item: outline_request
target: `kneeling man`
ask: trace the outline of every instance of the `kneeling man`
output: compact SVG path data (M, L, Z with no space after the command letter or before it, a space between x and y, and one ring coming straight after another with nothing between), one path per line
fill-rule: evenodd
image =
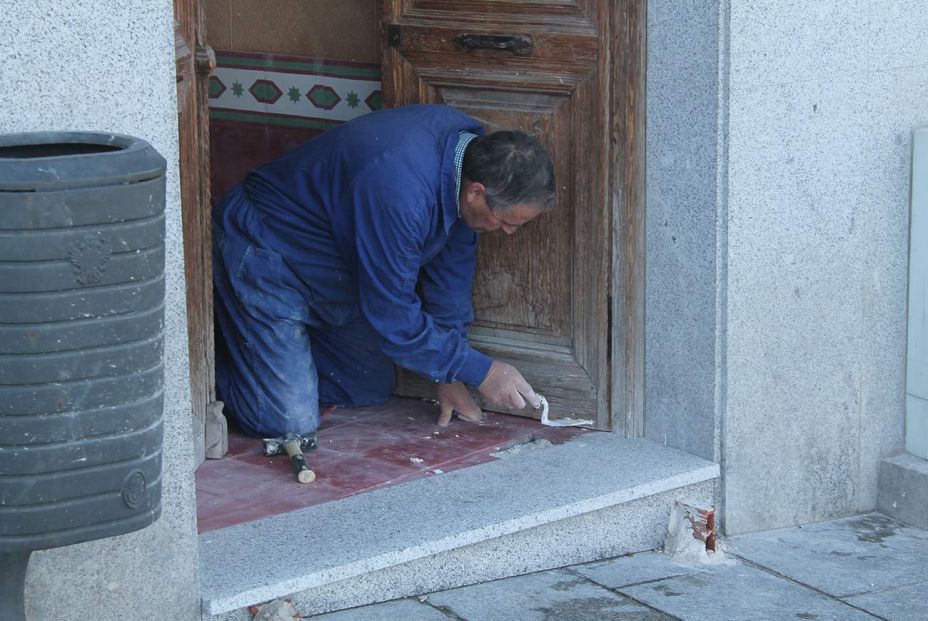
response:
M505 131L485 135L475 119L442 105L418 105L372 113L329 131L251 173L223 199L212 214L217 342L216 379L218 396L246 434L265 437L307 436L317 432L320 404L353 407L384 402L394 389L394 363L438 383L439 424L447 424L453 411L466 420L479 420L480 411L466 390L471 385L488 401L512 408L537 407L540 399L515 367L489 358L468 345L467 328L473 317L471 297L478 233L500 230L508 235L554 205L555 185L552 162L537 141L524 133Z

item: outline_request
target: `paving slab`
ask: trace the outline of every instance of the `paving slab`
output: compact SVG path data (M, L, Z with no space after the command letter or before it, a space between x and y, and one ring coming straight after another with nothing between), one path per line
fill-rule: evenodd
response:
M648 619L694 621L816 620L857 621L880 619L891 621L922 621L928 618L928 580L894 585L841 599L757 564L726 553L715 554L708 563L681 562L661 553L646 552L437 592L426 597L424 604L447 619L462 621L488 621L516 619L552 621L598 621L602 619ZM839 565L855 554L855 547L865 544L889 557L908 558L917 553L925 553L928 531L906 527L877 513L773 533L783 549L792 550L787 544L799 529L806 547L821 552L834 551ZM375 605L349 610L345 616L328 615L316 618L336 621L404 619L419 621L419 617L403 613L406 608L422 615L418 600L410 598L401 610ZM855 559L869 562L855 566L867 584L876 584L886 567L873 559ZM734 538L741 542L763 540L767 533ZM775 549L769 552L772 566L781 564ZM820 571L835 571L835 565L829 564ZM556 537L550 537L550 546L560 545ZM221 621L248 621L237 617Z
M836 597L844 597L928 581L928 531L909 527L880 514L869 514L830 522L734 537L727 540L728 551L797 581L816 588Z
M920 583L861 595L849 598L846 601L869 612L891 621L923 621L928 618L928 583Z
M397 600L379 604L308 617L314 621L386 621L390 620L403 621L448 621L448 617L438 610L426 604L411 600Z
M872 621L876 618L847 604L806 587L773 575L755 567L731 559L723 563L718 562L707 565L706 570L659 581L621 588L620 592L661 611L685 621L756 621L760 619L767 621L807 619L821 621Z
M672 621L672 617L649 608L566 571L553 570L435 593L428 596L429 603L465 621L511 621L516 618L522 621Z
M571 570L601 585L611 589L689 574L701 570L699 565L677 562L667 555L659 552L646 552L572 567Z

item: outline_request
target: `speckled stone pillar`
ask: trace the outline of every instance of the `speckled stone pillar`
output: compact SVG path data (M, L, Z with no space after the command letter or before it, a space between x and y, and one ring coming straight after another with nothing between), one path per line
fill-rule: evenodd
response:
M137 136L149 142L167 161L166 238L165 384L162 517L155 525L131 534L33 554L26 580L26 607L28 618L68 620L167 619L189 621L199 618L199 600L184 281L178 166L178 142L172 1L168 0L74 0L14 0L5 4L0 23L5 40L0 52L0 133L46 130L79 130L113 132Z

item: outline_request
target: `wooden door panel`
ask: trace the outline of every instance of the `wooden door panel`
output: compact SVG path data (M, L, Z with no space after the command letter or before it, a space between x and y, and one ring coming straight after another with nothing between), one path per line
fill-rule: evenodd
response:
M565 252L564 244L572 229L571 215L567 210L557 209L549 214L522 228L514 238L499 234L483 236L479 246L473 300L476 319L474 328L487 328L486 332L524 331L544 338L545 342L562 345L569 344L570 298L562 293L569 290L568 272L552 261L536 261L537 256L558 256ZM521 94L511 92L456 88L452 89L437 89L439 100L455 107L481 121L488 131L506 128L522 130L539 138L549 152L554 152L558 147L548 139L556 134L571 111L567 96L532 95L538 105L527 111L513 99ZM556 170L557 179L569 180L568 170L562 158L557 160L561 170Z
M597 30L605 21L605 3L600 0L387 0L386 18L401 16L405 22L421 18L432 21L441 20L454 20L455 24L471 24L483 27L500 23L513 23L539 27L550 32L565 32L588 26Z
M420 62L457 64L463 52L479 59L491 59L497 71L524 66L524 60L530 57L537 68L544 67L554 70L560 67L572 67L579 63L595 61L597 57L596 31L580 27L581 33L534 32L523 23L499 24L506 27L495 32L485 32L472 24L462 20L455 27L437 27L417 24L405 25L400 28L396 43L407 49L416 49L406 59L416 64ZM487 34L518 37L529 47L512 52L478 49L461 49L462 37L471 34Z
M609 427L609 349L610 223L606 195L608 184L608 21L604 19L606 1L528 1L440 2L433 0L388 1L385 21L390 46L386 48L384 90L391 103L448 103L482 122L488 130L516 128L538 137L554 160L558 186L557 209L522 228L517 235L487 234L481 236L473 296L475 321L471 328L471 344L493 357L513 363L551 404L553 415L595 419L600 428ZM400 389L409 395L427 390L424 384L403 373ZM511 49L492 48L501 43Z

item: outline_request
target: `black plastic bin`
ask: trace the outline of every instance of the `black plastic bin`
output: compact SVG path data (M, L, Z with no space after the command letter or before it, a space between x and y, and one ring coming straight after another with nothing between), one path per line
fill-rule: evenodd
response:
M148 143L132 137L108 134L47 132L0 136L0 580L0 619L22 619L22 575L32 550L56 547L131 532L153 523L160 514L163 378L165 160Z

